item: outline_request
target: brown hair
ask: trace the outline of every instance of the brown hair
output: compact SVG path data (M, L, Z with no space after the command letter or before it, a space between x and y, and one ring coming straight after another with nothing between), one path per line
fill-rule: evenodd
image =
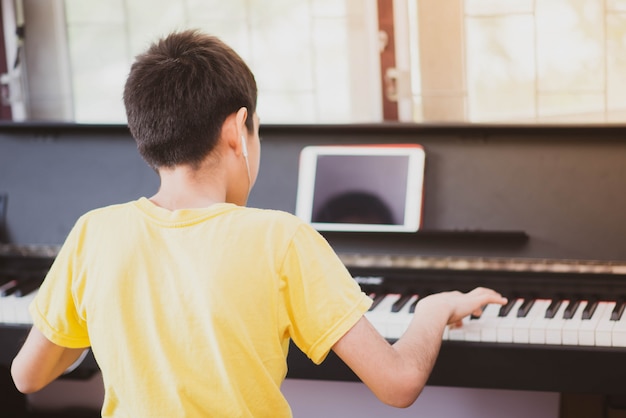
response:
M238 54L217 38L194 30L188 30L172 34L152 44L146 52L136 57L125 85L123 98L126 109L128 125L142 157L154 168L186 164L196 165L213 150L219 137L221 128L226 118L243 106L248 110L246 125L249 131L253 131L253 116L256 110L257 88L253 74Z

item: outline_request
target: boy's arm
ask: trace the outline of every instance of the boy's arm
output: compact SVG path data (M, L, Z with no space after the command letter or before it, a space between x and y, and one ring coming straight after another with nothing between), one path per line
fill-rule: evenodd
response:
M11 373L15 384L18 390L23 393L30 393L35 392L41 389L58 377L74 363L80 356L84 352L85 348L67 348L54 344L43 335L36 327L32 328L24 344L13 361L11 367Z
M487 304L492 303L503 304L507 300L493 290L482 288L478 288L465 294L458 292L446 292L432 295L423 299L416 305L414 317L406 332L395 344L391 345L384 339L364 316L333 347L333 351L345 362L382 402L397 407L408 407L415 401L425 385L437 358L445 325L460 322L465 316L478 312Z

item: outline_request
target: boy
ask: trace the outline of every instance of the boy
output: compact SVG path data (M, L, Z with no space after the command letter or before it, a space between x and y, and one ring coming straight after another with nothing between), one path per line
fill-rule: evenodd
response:
M505 299L492 290L480 288L466 294L451 292L429 296L416 305L415 318L404 336L392 346L381 337L363 315L371 303L318 232L288 213L244 207L257 176L260 153L256 107L257 90L253 75L238 55L217 39L191 30L173 34L151 46L133 65L123 93L130 130L145 161L158 172L162 185L153 197L91 211L80 218L69 235L30 309L35 326L12 364L12 375L20 392L36 392L62 373L90 346L102 372L106 393L101 415L108 417L290 417L291 411L279 388L286 374L286 356L290 338L317 364L333 349L383 402L402 407L412 404L424 386L436 358L445 324L454 323L488 303L505 303Z

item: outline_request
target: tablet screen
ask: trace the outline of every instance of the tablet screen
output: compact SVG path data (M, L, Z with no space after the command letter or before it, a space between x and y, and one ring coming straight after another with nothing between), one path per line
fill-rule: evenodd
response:
M303 149L300 158L296 215L308 222L321 231L380 231L413 232L418 230L421 224L422 196L425 155L422 146L412 144L386 145L327 146L310 146Z

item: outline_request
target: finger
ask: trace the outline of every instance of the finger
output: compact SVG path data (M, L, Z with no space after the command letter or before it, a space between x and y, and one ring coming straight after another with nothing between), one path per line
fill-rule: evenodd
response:
M482 315L484 308L484 306L481 306L481 307L475 310L470 314L477 317L480 317Z
M478 287L471 291L475 296L484 301L483 306L489 303L504 304L508 302L507 298L503 297L500 293L496 292L495 290L482 287Z
M448 324L449 329L456 329L462 326L462 322L457 321L453 321Z

